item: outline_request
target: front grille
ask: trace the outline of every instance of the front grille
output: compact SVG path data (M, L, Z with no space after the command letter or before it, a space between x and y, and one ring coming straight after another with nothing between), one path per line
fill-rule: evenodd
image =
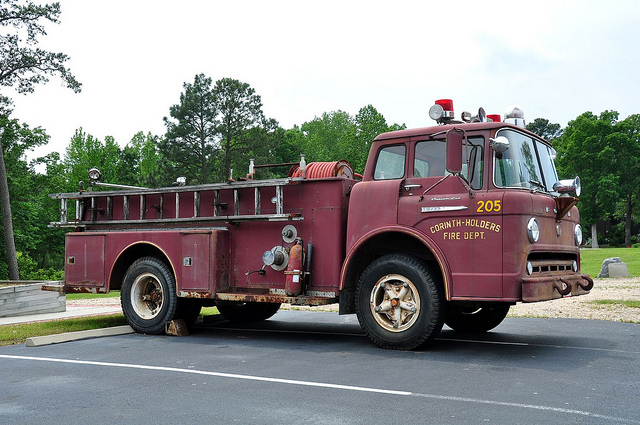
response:
M532 275L539 274L543 274L547 275L552 274L561 274L574 273L573 264L576 260L576 256L571 254L538 253L537 253L529 255L528 260L532 266Z

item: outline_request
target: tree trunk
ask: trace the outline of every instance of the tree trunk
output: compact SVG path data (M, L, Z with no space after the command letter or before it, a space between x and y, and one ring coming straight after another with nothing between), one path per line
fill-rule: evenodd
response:
M4 235L7 258L9 280L19 280L19 271L16 252L12 220L10 200L6 170L1 139L5 129L1 129L0 134L0 205L2 214Z
M597 237L597 225L598 224L594 223L591 225L592 243L592 248L599 248Z
M625 217L625 247L631 247L631 241L632 219L632 209L633 211L632 195L628 195L626 210Z

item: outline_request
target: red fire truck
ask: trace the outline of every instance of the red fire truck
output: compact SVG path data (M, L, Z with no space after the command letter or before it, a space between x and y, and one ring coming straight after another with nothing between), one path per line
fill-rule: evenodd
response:
M372 143L363 177L355 175L347 162L308 163L303 159L291 167L288 178L261 180L253 178L259 165L250 164L247 178L222 183L150 189L101 184L98 169L90 170L89 190L50 195L61 202L61 219L51 226L67 227L64 291L105 293L120 289L123 311L134 331L151 334L162 333L169 322L180 320L192 325L203 306L215 305L223 317L231 321L260 321L275 315L282 303L311 306L338 304L339 314L355 314L368 338L383 348L414 349L434 338L445 324L459 332L485 332L499 325L515 302L534 302L587 294L594 281L580 270L581 229L576 205L580 189L579 179L558 181L552 145L524 129L522 112L516 107L507 116L465 113L456 121L451 100L437 101L428 113L439 125L380 134Z

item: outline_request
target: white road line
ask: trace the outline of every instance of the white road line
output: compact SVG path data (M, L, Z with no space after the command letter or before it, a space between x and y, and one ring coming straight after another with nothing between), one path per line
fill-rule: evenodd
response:
M0 359L35 361L84 365L123 368L190 374L275 383L312 387L376 393L390 395L407 396L468 403L510 407L547 411L593 418L603 419L620 423L629 423L640 424L640 421L610 416L579 410L537 405L496 401L471 398L447 396L443 395L414 393L414 392L355 386L276 378L227 373L205 371L168 367L133 364L64 359L28 356L6 355L0 355Z

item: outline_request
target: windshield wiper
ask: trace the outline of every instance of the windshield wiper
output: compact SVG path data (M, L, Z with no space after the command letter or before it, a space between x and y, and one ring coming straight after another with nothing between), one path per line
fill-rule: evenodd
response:
M533 184L533 185L538 187L544 191L546 192L546 187L541 183L537 181L533 180L529 180L529 183Z

